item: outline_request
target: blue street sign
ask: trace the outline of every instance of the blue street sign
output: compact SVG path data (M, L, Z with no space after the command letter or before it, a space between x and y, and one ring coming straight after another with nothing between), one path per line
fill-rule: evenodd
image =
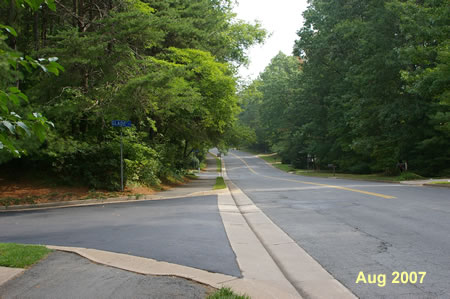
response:
M111 123L113 127L130 127L132 126L131 121L117 120L113 120Z

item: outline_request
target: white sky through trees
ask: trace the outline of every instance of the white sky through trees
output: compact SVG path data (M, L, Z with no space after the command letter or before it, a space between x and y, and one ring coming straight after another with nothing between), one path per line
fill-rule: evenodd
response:
M296 34L303 24L302 12L307 8L307 0L238 0L234 10L237 14L237 18L252 22L256 20L260 21L262 25L271 35L262 46L254 46L247 52L250 59L250 63L249 68L241 67L239 72L242 78L255 79L258 75L269 64L271 59L280 51L288 55L292 54L294 42L298 37Z

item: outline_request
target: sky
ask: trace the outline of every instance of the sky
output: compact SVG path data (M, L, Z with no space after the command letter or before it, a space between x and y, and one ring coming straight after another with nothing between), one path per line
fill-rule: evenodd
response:
M258 75L269 64L271 59L281 51L287 55L292 55L294 41L298 38L296 34L303 24L302 12L307 8L307 0L239 0L235 6L234 10L238 17L236 18L251 22L258 20L267 31L272 34L263 45L254 46L247 51L250 61L249 68L241 67L239 73L243 79L255 79Z

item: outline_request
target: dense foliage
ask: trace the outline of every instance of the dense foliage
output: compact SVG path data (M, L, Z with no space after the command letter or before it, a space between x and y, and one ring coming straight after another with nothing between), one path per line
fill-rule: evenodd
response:
M424 175L442 175L450 173L450 50L450 7L447 1L435 0L414 1L410 0L359 1L351 0L328 1L324 0L310 0L308 9L304 12L305 24L298 32L299 37L294 48L295 58L280 54L275 57L259 78L241 92L240 97L244 112L240 115L241 122L255 130L257 139L253 146L262 150L278 151L285 161L299 167L325 168L330 164L336 164L339 170L360 173L381 172L394 173L399 161L407 161L409 169Z
M9 146L0 151L0 163L8 163L28 168L34 167L51 171L65 181L86 184L96 188L118 189L119 185L119 155L120 129L111 127L111 120L131 120L134 127L123 129L124 151L128 184L134 183L148 185L158 184L161 179L178 175L210 147L222 144L234 126L235 117L239 110L235 91L237 66L248 62L244 51L251 45L262 42L266 34L259 24L250 24L234 19L231 0L199 0L191 1L169 0L67 0L37 1L0 1L0 22L6 30L16 29L7 39L4 31L0 37L1 46L0 67L2 71L2 89L14 103L18 115L33 115L37 134L30 133L16 136L3 130L0 141ZM43 60L34 60L30 57L48 57L46 70L54 72L57 76L31 70L26 76L13 63L7 64L11 56L29 58L30 63L40 62L43 68ZM16 147L28 154L22 157L18 165L13 158ZM15 115L2 104L2 120ZM26 133L25 122L15 122L15 127L23 128ZM54 129L48 130L47 120L54 124Z

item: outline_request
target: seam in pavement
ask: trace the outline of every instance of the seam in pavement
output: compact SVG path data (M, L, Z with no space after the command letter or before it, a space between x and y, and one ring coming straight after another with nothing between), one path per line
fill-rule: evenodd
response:
M224 177L229 185L231 194L236 205L249 227L287 280L297 291L301 295L306 298L357 298L354 294L338 281L316 261L302 248L263 213L244 192L237 187L227 176L223 160ZM251 212L243 211L241 207L246 208L253 205Z

